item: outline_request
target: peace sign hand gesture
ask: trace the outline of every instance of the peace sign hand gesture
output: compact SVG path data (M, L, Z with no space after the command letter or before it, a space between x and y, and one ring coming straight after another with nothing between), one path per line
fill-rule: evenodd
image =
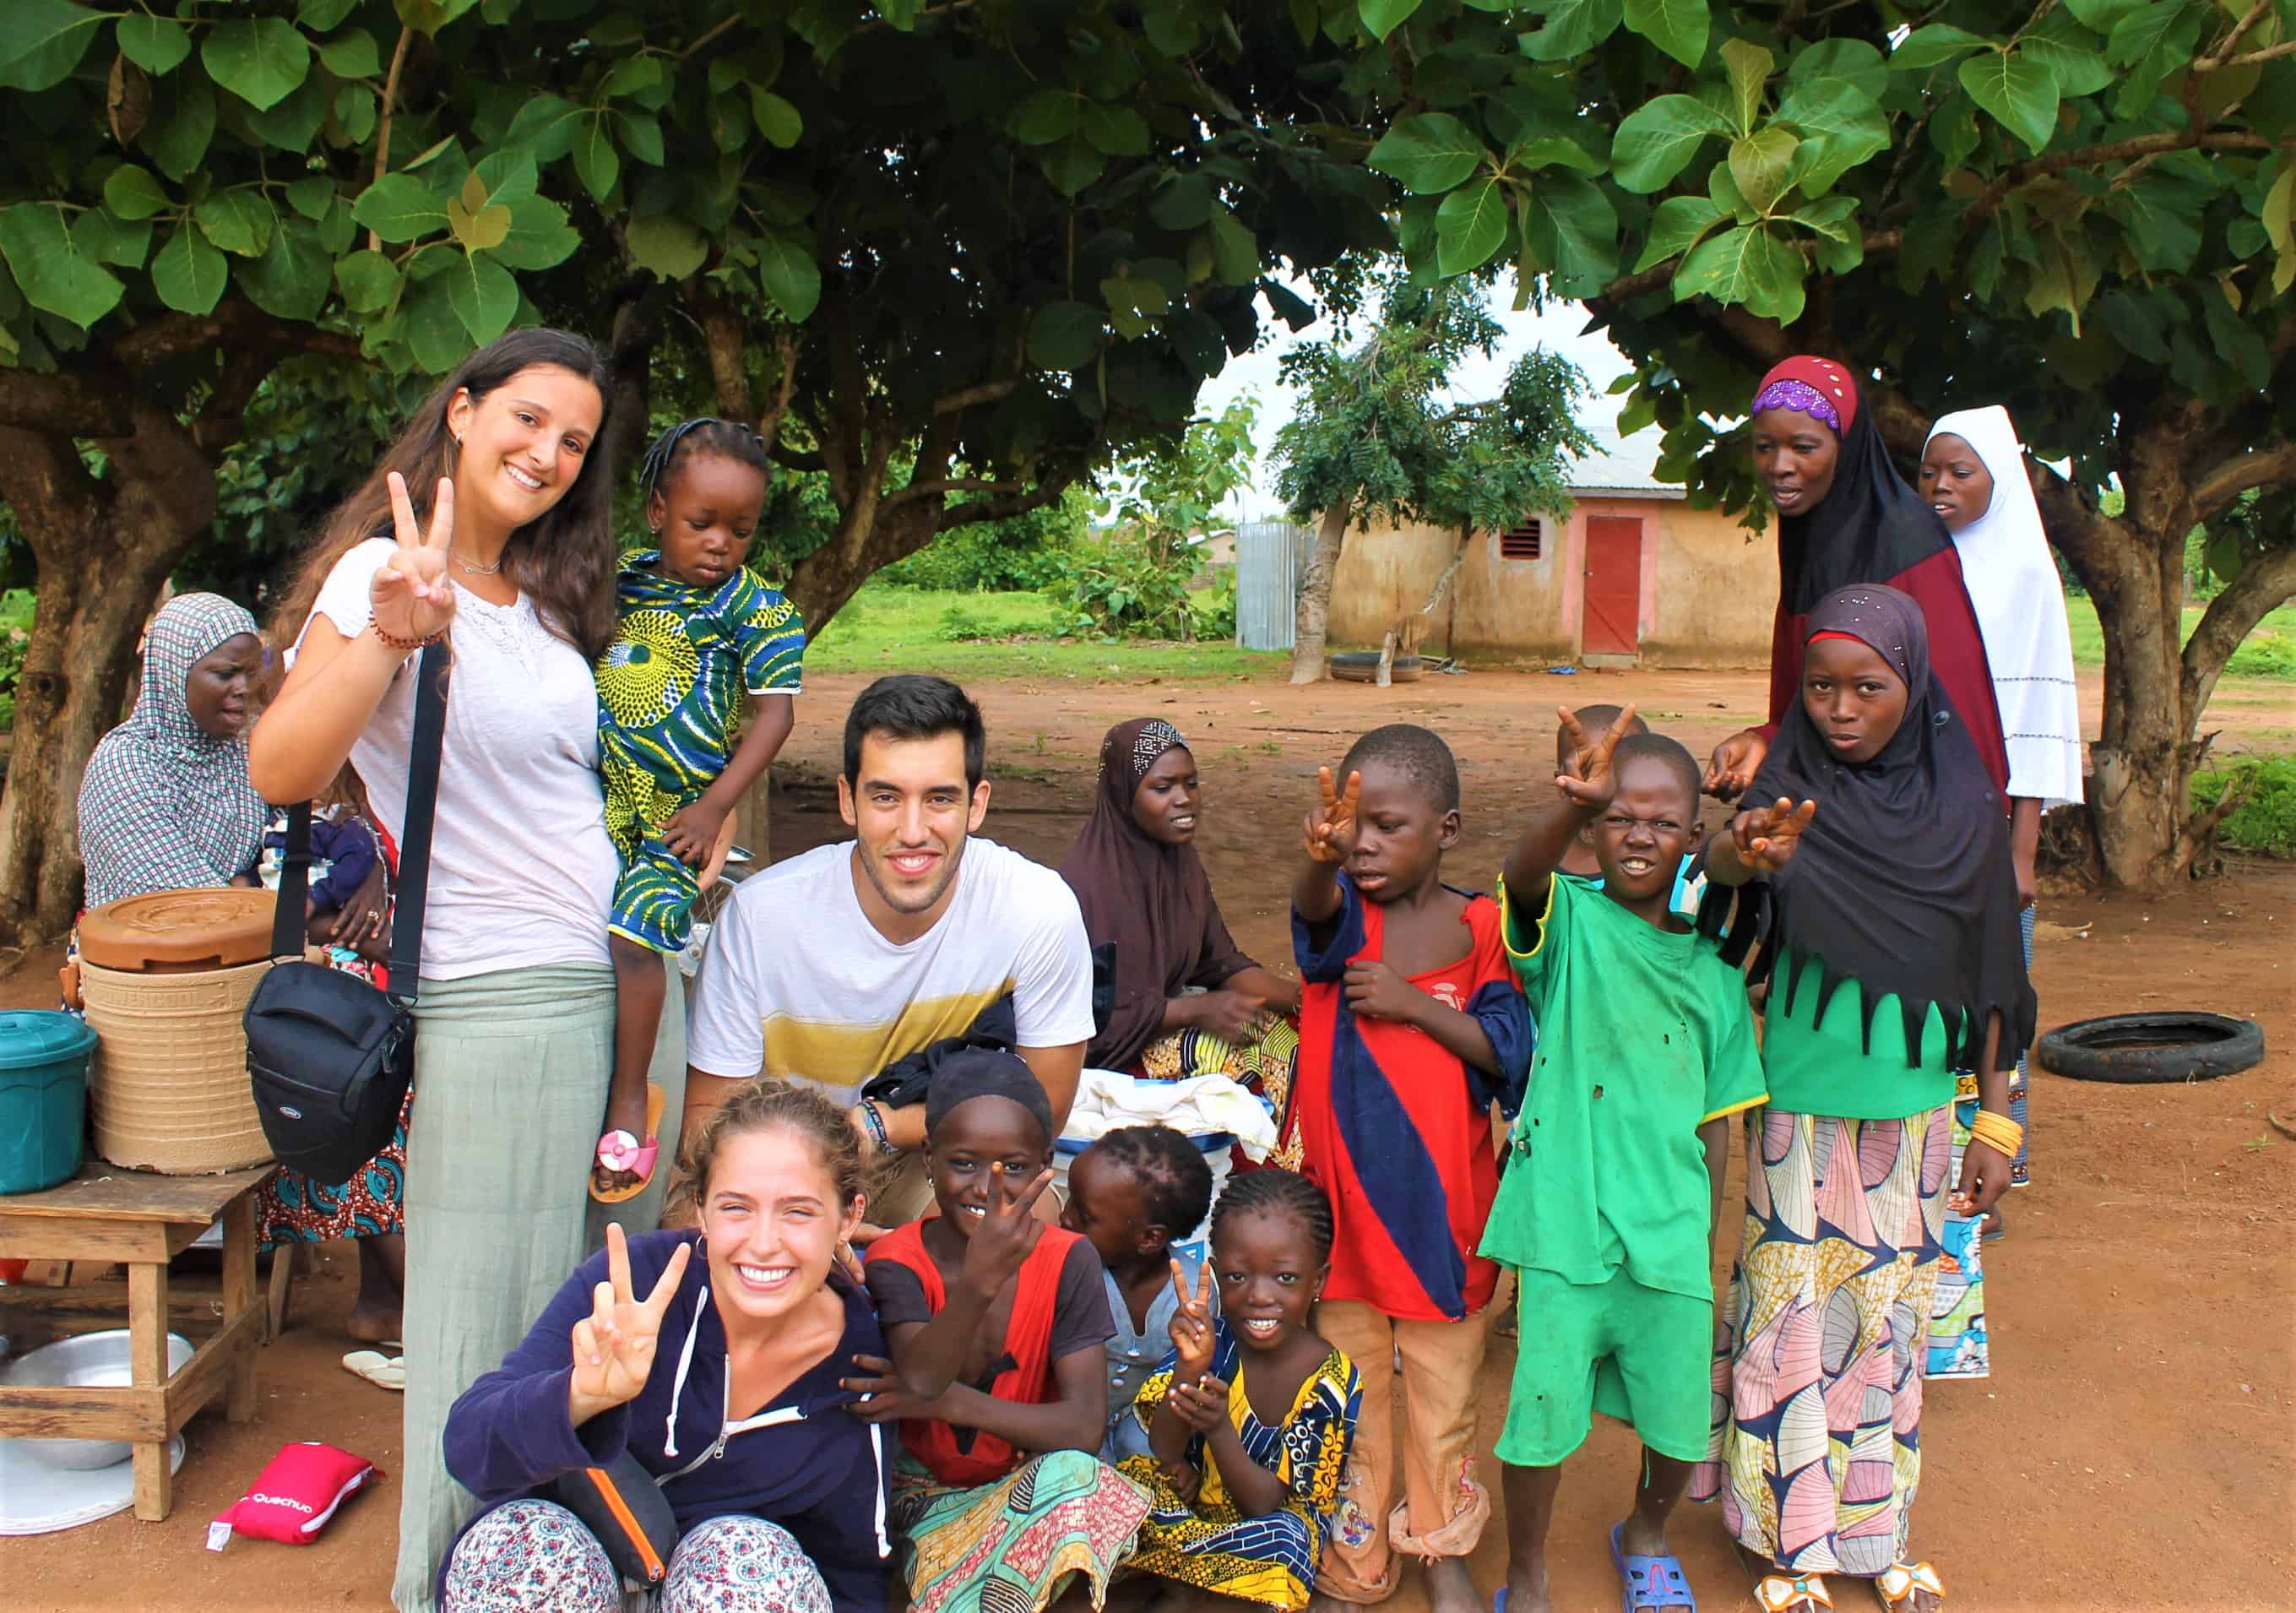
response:
M1034 1205L1051 1183L1053 1173L1048 1169L1042 1171L1017 1198L1008 1197L1004 1163L996 1160L989 1167L988 1202L980 1224L974 1228L967 1244L961 1270L962 1280L984 1302L989 1301L1017 1274L1045 1227L1034 1216Z
M1558 791L1574 806L1590 815L1607 807L1614 798L1617 787L1611 760L1619 743L1629 733L1636 718L1634 702L1628 701L1601 736L1590 738L1571 709L1557 707L1570 762L1555 776Z
M396 550L375 573L370 585L370 608L377 631L397 641L423 641L443 632L452 622L455 609L455 589L446 569L454 527L454 498L452 479L441 477L437 487L428 534L420 533L406 480L394 471L387 478L394 520Z
M1773 874L1783 869L1792 857L1800 837L1814 817L1817 806L1814 800L1804 800L1798 809L1789 798L1779 798L1771 807L1756 807L1738 814L1729 827L1740 861L1751 872Z
M664 1316L689 1264L691 1246L681 1242L649 1295L642 1301L634 1297L626 1234L618 1224L609 1224L607 1235L609 1280L594 1286L592 1314L577 1323L572 1331L572 1378L570 1396L572 1421L577 1426L599 1413L636 1398L647 1382Z
M1195 1290L1192 1293L1179 1260L1170 1260L1171 1280L1179 1304L1167 1329L1177 1354L1174 1383L1193 1383L1209 1374L1214 1356L1215 1337L1210 1314L1211 1290L1211 1263L1208 1257L1199 1265Z
M1308 815L1304 826L1305 849L1310 859L1322 864L1344 864L1352 854L1357 839L1357 809L1361 793L1361 773L1349 773L1343 793L1335 789L1333 773L1328 766L1317 769L1321 809Z

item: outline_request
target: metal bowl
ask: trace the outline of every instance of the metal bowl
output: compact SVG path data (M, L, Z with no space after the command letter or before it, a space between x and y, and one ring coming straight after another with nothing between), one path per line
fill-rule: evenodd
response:
M0 1368L0 1382L14 1387L118 1388L131 1384L130 1333L125 1329L91 1332L63 1339L31 1351ZM25 1451L51 1466L76 1470L102 1469L128 1459L131 1445L127 1441L45 1438L22 1441ZM179 1371L194 1353L191 1341L172 1332L168 1336L168 1373Z

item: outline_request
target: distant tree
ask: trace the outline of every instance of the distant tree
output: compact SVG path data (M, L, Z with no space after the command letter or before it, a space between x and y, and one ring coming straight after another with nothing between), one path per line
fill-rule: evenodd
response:
M1299 392L1299 408L1276 438L1277 487L1294 520L1317 524L1317 536L1297 608L1292 683L1312 683L1326 675L1325 648L1332 583L1349 525L1367 528L1374 519L1421 521L1459 529L1463 546L1472 530L1508 526L1534 512L1567 514L1569 461L1595 446L1576 413L1590 389L1574 364L1538 348L1512 366L1498 398L1469 404L1448 401L1454 372L1469 354L1490 355L1502 334L1480 287L1464 279L1428 285L1400 277L1389 282L1376 330L1351 350L1326 342L1296 347L1283 361L1283 378Z

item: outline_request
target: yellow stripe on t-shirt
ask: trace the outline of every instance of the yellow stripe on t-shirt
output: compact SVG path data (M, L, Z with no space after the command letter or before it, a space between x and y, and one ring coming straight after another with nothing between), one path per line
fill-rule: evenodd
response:
M1013 988L1009 978L969 993L919 999L904 1004L892 1020L854 1024L775 1013L762 1019L764 1074L779 1077L800 1077L838 1092L847 1098L890 1063L921 1051L936 1041L964 1035L988 1007Z

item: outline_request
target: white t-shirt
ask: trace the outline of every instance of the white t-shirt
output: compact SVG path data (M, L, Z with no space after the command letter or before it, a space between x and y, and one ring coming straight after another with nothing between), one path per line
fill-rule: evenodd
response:
M1077 899L1058 873L990 840L966 840L950 905L929 932L906 945L889 941L864 914L856 888L852 842L824 846L775 865L740 884L713 929L695 985L689 1019L688 1057L694 1069L722 1077L773 1076L802 1079L846 1105L888 1064L968 1029L980 1013L1009 991L1014 995L1019 1045L1045 1048L1085 1042L1093 1035L1091 949Z
M453 655L428 883L422 975L446 980L540 964L610 962L606 923L619 864L605 830L597 732L597 697L591 669L578 651L549 633L529 597L505 608L489 603L459 586L450 643ZM402 846L416 689L410 656L353 747L350 757L383 828ZM313 608L348 638L370 624L370 581L396 545L378 537L350 549L332 570Z

